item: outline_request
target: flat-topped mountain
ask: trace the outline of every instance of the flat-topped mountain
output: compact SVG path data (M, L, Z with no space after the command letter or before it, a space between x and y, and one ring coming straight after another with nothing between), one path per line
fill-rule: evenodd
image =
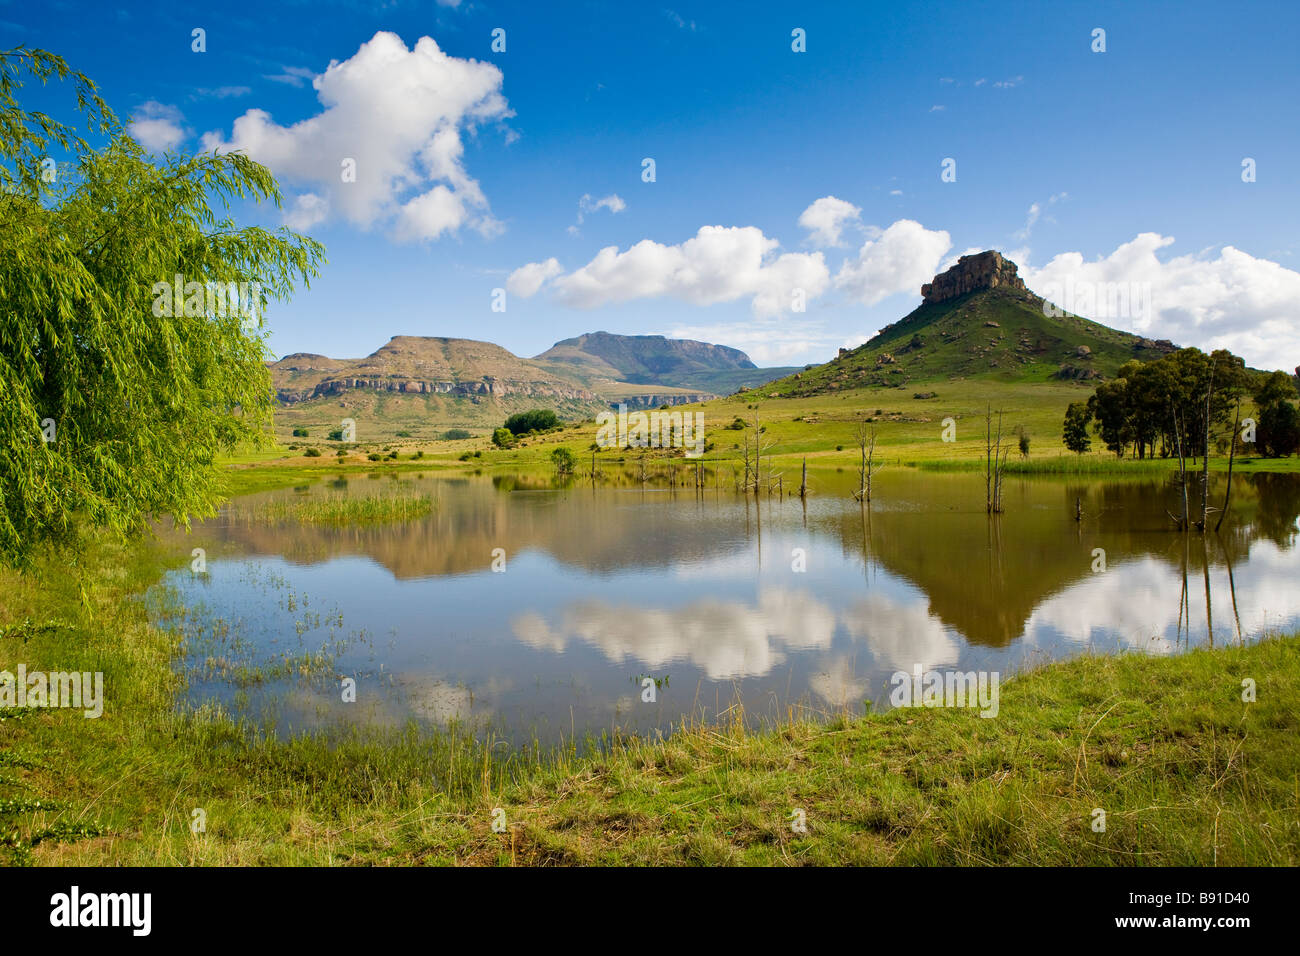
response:
M720 345L656 336L624 336L598 332L566 340L534 359L522 358L491 342L449 337L397 336L365 358L339 359L312 353L294 353L268 365L282 410L281 426L298 426L352 417L359 422L376 418L407 430L439 431L447 427L483 427L498 424L511 413L547 406L567 418L587 418L621 402L635 409L705 401L743 385L761 383L792 370L757 368L742 351Z
M1176 347L1166 340L1155 341L1064 312L1026 288L1014 263L992 250L960 258L958 263L921 287L922 304L902 319L883 328L871 340L852 350L842 349L835 360L772 384L784 394L805 395L864 386L901 387L911 382L931 382L956 378L987 377L1006 381L1085 380L1111 378L1122 364L1132 358L1154 359Z
M921 288L923 303L928 305L940 303L974 291L997 288L1002 288L1012 292L1026 292L1023 280L1019 278L1016 264L1002 257L1000 253L992 250L960 257L957 264L935 277L931 283L923 284Z
M460 396L509 396L558 398L598 404L600 398L576 381L560 378L492 343L445 337L396 336L368 357L352 360L337 360L305 353L290 355L270 366L280 402L290 404L359 389L415 394L444 394Z

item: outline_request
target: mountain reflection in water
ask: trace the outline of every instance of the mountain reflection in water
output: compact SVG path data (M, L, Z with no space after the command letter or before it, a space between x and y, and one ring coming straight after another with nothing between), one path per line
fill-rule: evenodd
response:
M879 474L869 511L850 499L848 474L817 475L810 500L742 498L717 489L557 486L548 477L360 477L238 499L184 540L207 551L207 575L175 570L164 581L186 604L191 703L215 699L282 732L347 722L462 721L517 739L553 740L618 728L632 732L669 731L684 713L711 717L738 701L749 715L782 715L791 704L825 712L887 707L889 676L915 667L1012 672L1039 661L1086 650L1168 653L1196 644L1247 641L1300 626L1297 539L1300 475L1250 475L1235 480L1232 512L1220 535L1182 535L1169 531L1170 487L1163 481L1008 479L1005 514L990 520L983 510L983 476L889 468ZM431 495L435 505L427 517L404 523L334 527L270 520L259 506L289 499L414 493ZM642 677L669 678L652 704L641 701ZM347 675L357 680L358 702L343 704L338 681ZM266 680L238 680L239 663L268 669ZM297 667L304 654L324 650L326 663ZM493 550L505 551L505 571L491 571ZM1104 552L1105 570L1095 571L1097 548ZM1082 501L1084 520L1074 521L1075 499ZM1221 477L1211 493L1222 501Z

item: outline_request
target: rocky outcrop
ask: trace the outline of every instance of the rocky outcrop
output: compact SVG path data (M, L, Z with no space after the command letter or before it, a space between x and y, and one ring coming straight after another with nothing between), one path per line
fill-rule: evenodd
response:
M1016 264L1002 257L1000 253L991 250L980 253L961 257L957 264L921 287L923 304L934 304L976 291L999 288L1022 292L1026 291L1023 280L1018 276Z
M415 394L444 394L466 396L510 396L539 397L594 402L599 399L593 392L577 386L553 385L544 383L503 381L487 376L480 380L460 382L446 381L424 381L401 378L368 378L346 377L327 379L309 389L277 388L277 396L284 405L342 393L352 389L362 389Z
M1085 381L1103 378L1095 369L1080 367L1063 363L1053 377L1062 380L1074 380Z
M621 404L625 405L630 410L659 408L664 405L679 405L703 402L719 397L708 393L692 393L690 394L669 394L665 395L649 394L628 396L609 403L612 408L616 408Z

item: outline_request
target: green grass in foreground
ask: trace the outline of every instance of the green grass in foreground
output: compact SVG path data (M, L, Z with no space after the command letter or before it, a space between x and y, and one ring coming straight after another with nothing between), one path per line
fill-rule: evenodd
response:
M149 626L138 593L167 565L189 557L99 543L78 559L52 560L31 576L0 575L0 667L103 670L108 703L98 721L67 710L4 712L0 721L0 862L48 864L846 864L1300 864L1300 637L1171 657L1086 657L1054 664L1002 684L1000 717L986 720L967 710L908 710L817 725L794 714L786 725L759 732L741 725L692 728L661 743L621 742L603 756L579 757L573 751L496 753L463 735L384 731L274 742L238 726L216 709L177 713L176 636ZM807 814L807 833L794 833L789 822L796 807ZM1241 681L1257 682L1258 703L1241 702ZM1093 808L1107 811L1106 833L1091 831ZM195 808L206 812L206 832L190 833ZM504 809L507 832L492 832L492 810Z

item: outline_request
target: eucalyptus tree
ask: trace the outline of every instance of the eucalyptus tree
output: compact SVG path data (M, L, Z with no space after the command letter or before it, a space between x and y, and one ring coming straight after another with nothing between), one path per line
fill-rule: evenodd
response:
M23 564L43 542L70 538L83 523L125 534L139 530L151 516L170 515L181 521L212 513L222 491L217 455L242 443L266 441L273 401L263 332L265 307L316 275L325 253L321 244L283 228L239 227L230 216L237 201L280 203L281 193L270 171L240 153L148 156L121 126L90 80L52 53L21 48L0 53L0 438L0 562ZM83 128L62 123L19 102L24 82L69 81Z

